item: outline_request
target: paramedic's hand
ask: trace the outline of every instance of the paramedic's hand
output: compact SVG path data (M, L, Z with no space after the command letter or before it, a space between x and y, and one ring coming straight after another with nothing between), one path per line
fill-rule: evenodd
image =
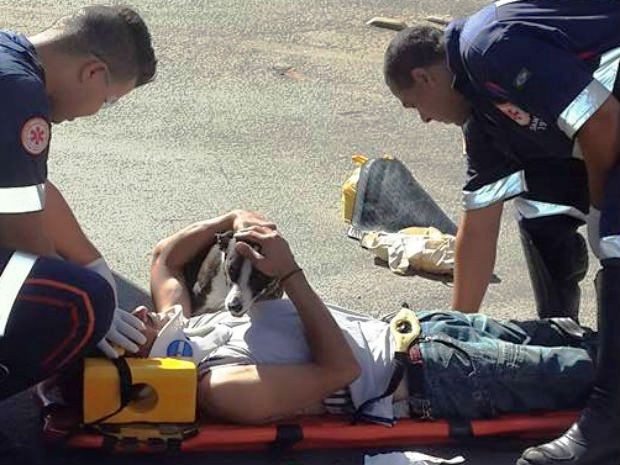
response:
M234 210L233 212L235 216L233 223L233 230L238 231L254 226L261 226L269 228L274 230L277 229L276 225L261 214L256 212L245 210Z
M111 326L106 335L96 346L109 358L118 358L119 355L112 345L115 344L129 352L134 353L138 352L140 346L146 343L146 338L143 333L145 330L145 325L140 319L128 312L118 307L114 311L113 319Z
M280 278L293 270L299 268L287 242L279 232L268 227L262 226L253 226L235 234L237 251L252 262L253 266L260 271L269 276ZM255 250L250 244L255 244L259 246L259 250Z

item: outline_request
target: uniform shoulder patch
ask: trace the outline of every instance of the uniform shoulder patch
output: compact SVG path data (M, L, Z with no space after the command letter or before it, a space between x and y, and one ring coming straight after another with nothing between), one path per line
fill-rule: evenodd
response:
M26 121L22 127L20 136L21 144L26 152L33 156L40 155L48 147L50 139L50 126L47 120L41 117L33 117Z

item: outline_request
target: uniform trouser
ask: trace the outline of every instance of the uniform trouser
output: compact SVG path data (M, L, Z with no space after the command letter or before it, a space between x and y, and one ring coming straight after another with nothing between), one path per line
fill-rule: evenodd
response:
M412 412L429 412L433 418L488 418L506 413L548 409L552 410L574 408L583 405L593 385L597 342L595 333L589 332L582 338L571 336L557 329L551 320L521 322L515 321L499 322L481 314L466 315L458 312L419 312L423 335L431 340L419 343L423 361L425 399L412 401Z
M579 285L587 273L588 265L588 253L585 239L576 231L582 222L570 217L561 215L555 215L546 217L520 220L519 225L522 244L535 299L537 312L540 318L569 317L578 320L579 307L581 291Z
M588 254L586 242L577 230L585 221L589 206L589 197L587 187L587 177L584 164L579 160L545 160L531 161L525 165L525 175L529 190L515 201L522 244L536 303L537 311L540 318L546 318L567 316L577 320L580 300L580 283L586 275L588 267Z
M0 400L11 396L62 370L70 368L76 361L94 349L96 345L105 335L111 323L114 309L113 291L105 279L85 268L54 258L40 257L4 249L0 249L0 356Z

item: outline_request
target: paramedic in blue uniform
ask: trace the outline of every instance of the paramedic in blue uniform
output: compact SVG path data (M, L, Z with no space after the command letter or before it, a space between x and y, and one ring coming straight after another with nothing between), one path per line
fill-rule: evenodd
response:
M587 221L590 246L603 265L597 277L601 356L597 371L596 385L586 409L572 428L560 439L525 452L518 464L620 464L620 242L620 174L618 167L620 148L620 117L618 67L620 60L620 1L501 0L490 5L469 17L451 22L445 32L430 26L417 26L400 31L386 50L384 72L387 85L406 108L416 109L424 122L436 121L462 126L468 167L466 184L463 190L464 214L458 231L453 309L474 312L479 308L493 270L503 202L515 198L519 224L540 316L577 316L579 293L578 284L587 270L586 244L575 228Z
M70 366L96 346L108 356L115 357L112 342L132 352L145 339L137 329L144 327L139 320L118 307L114 278L100 253L83 233L70 208L57 188L48 178L47 162L53 124L93 114L153 78L156 66L150 35L144 22L136 12L126 7L91 6L61 19L50 28L30 37L7 31L0 32L0 189L0 401Z

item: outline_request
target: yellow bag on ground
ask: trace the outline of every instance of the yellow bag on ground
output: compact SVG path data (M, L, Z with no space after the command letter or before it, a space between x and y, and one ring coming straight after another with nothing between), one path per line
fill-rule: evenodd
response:
M359 178L361 166L368 161L367 157L360 154L355 154L352 158L353 163L357 166L350 177L343 183L341 191L341 198L343 219L347 223L351 223L353 214L357 190L357 185Z
M371 231L363 234L360 243L362 247L368 249L381 260L387 262L391 271L397 274L406 274L410 268L416 271L422 271L435 274L452 275L454 267L455 243L455 236L443 233L434 227L410 227L394 233L388 233L380 231Z

